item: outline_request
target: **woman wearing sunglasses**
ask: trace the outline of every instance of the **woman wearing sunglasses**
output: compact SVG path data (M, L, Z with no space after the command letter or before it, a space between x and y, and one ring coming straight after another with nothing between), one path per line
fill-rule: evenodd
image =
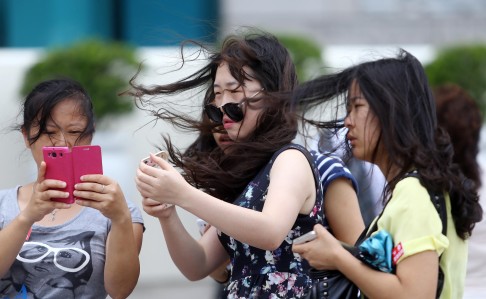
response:
M223 148L215 147L212 151L196 150L182 156L169 139L165 139L172 162L183 171L179 171L168 162L151 155L160 168L147 167L142 163L137 171L136 185L143 198L144 211L159 219L171 258L183 274L190 280L201 280L229 259L232 265L231 276L222 296L229 298L301 298L310 282L307 272L309 265L291 251L292 240L309 231L318 223L325 223L322 188L314 158L302 147L291 143L297 132L297 120L291 112L289 95L297 83L295 68L288 52L274 36L262 33L230 37L223 42L220 52L208 53L208 62L202 69L180 81L166 85L147 88L131 83L135 89L131 94L138 95L139 107L148 107L142 95L165 95L154 114L182 128L192 128L200 134L207 135L222 126L232 141ZM325 207L327 219L336 236L346 242L353 243L363 228L355 192L349 180L341 178L334 181L329 188L325 198L333 197ZM178 94L195 89L202 86L207 88L202 106L211 122L205 122L172 110L167 95ZM174 207L164 208L164 203L175 204L212 225L199 241L194 239L183 226Z

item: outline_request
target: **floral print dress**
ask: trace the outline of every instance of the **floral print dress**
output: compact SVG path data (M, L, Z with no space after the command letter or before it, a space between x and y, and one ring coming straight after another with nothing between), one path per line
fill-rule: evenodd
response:
M288 149L296 149L305 154L313 170L316 184L316 201L312 212L308 215L299 214L297 220L280 246L275 251L263 250L238 241L224 233L220 233L220 240L231 258L232 270L230 279L223 293L226 298L301 298L311 281L307 273L310 267L298 254L294 254L291 249L293 239L312 230L315 224L324 222L323 215L323 194L319 176L314 159L304 147L294 144L289 144L275 153L269 162L248 185L239 197L235 200L233 204L262 212L265 201L269 184L269 174L274 161L279 154Z

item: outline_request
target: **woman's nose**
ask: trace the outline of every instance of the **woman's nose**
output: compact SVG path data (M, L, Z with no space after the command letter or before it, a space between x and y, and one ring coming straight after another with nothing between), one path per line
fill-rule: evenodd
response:
M344 125L346 128L350 128L348 127L352 126L352 120L350 114L348 113L345 118L344 121Z
M221 99L222 101L220 107L229 102L235 101L234 100L232 94L232 93L226 90L223 90Z
M64 134L60 133L61 134L57 134L55 137L51 138L51 140L53 144L53 146L61 146L72 147L73 145L66 137Z

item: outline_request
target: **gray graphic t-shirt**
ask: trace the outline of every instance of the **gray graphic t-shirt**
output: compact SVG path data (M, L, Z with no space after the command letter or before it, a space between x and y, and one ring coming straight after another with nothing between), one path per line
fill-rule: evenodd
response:
M108 233L112 222L97 210L90 208L84 208L75 218L61 225L48 227L34 225L30 235L24 244L10 269L0 280L0 299L29 298L55 299L82 298L106 298L107 294L104 287L105 247ZM19 213L17 194L18 187L0 191L0 229L2 229L12 221ZM143 223L141 212L132 202L127 201L131 214L133 223Z

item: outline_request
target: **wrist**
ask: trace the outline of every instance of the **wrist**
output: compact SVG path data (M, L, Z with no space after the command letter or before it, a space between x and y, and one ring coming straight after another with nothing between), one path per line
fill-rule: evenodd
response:
M16 218L19 223L23 226L28 227L30 228L36 221L37 220L32 220L30 216L29 218L26 214L25 210L24 210L20 212Z

